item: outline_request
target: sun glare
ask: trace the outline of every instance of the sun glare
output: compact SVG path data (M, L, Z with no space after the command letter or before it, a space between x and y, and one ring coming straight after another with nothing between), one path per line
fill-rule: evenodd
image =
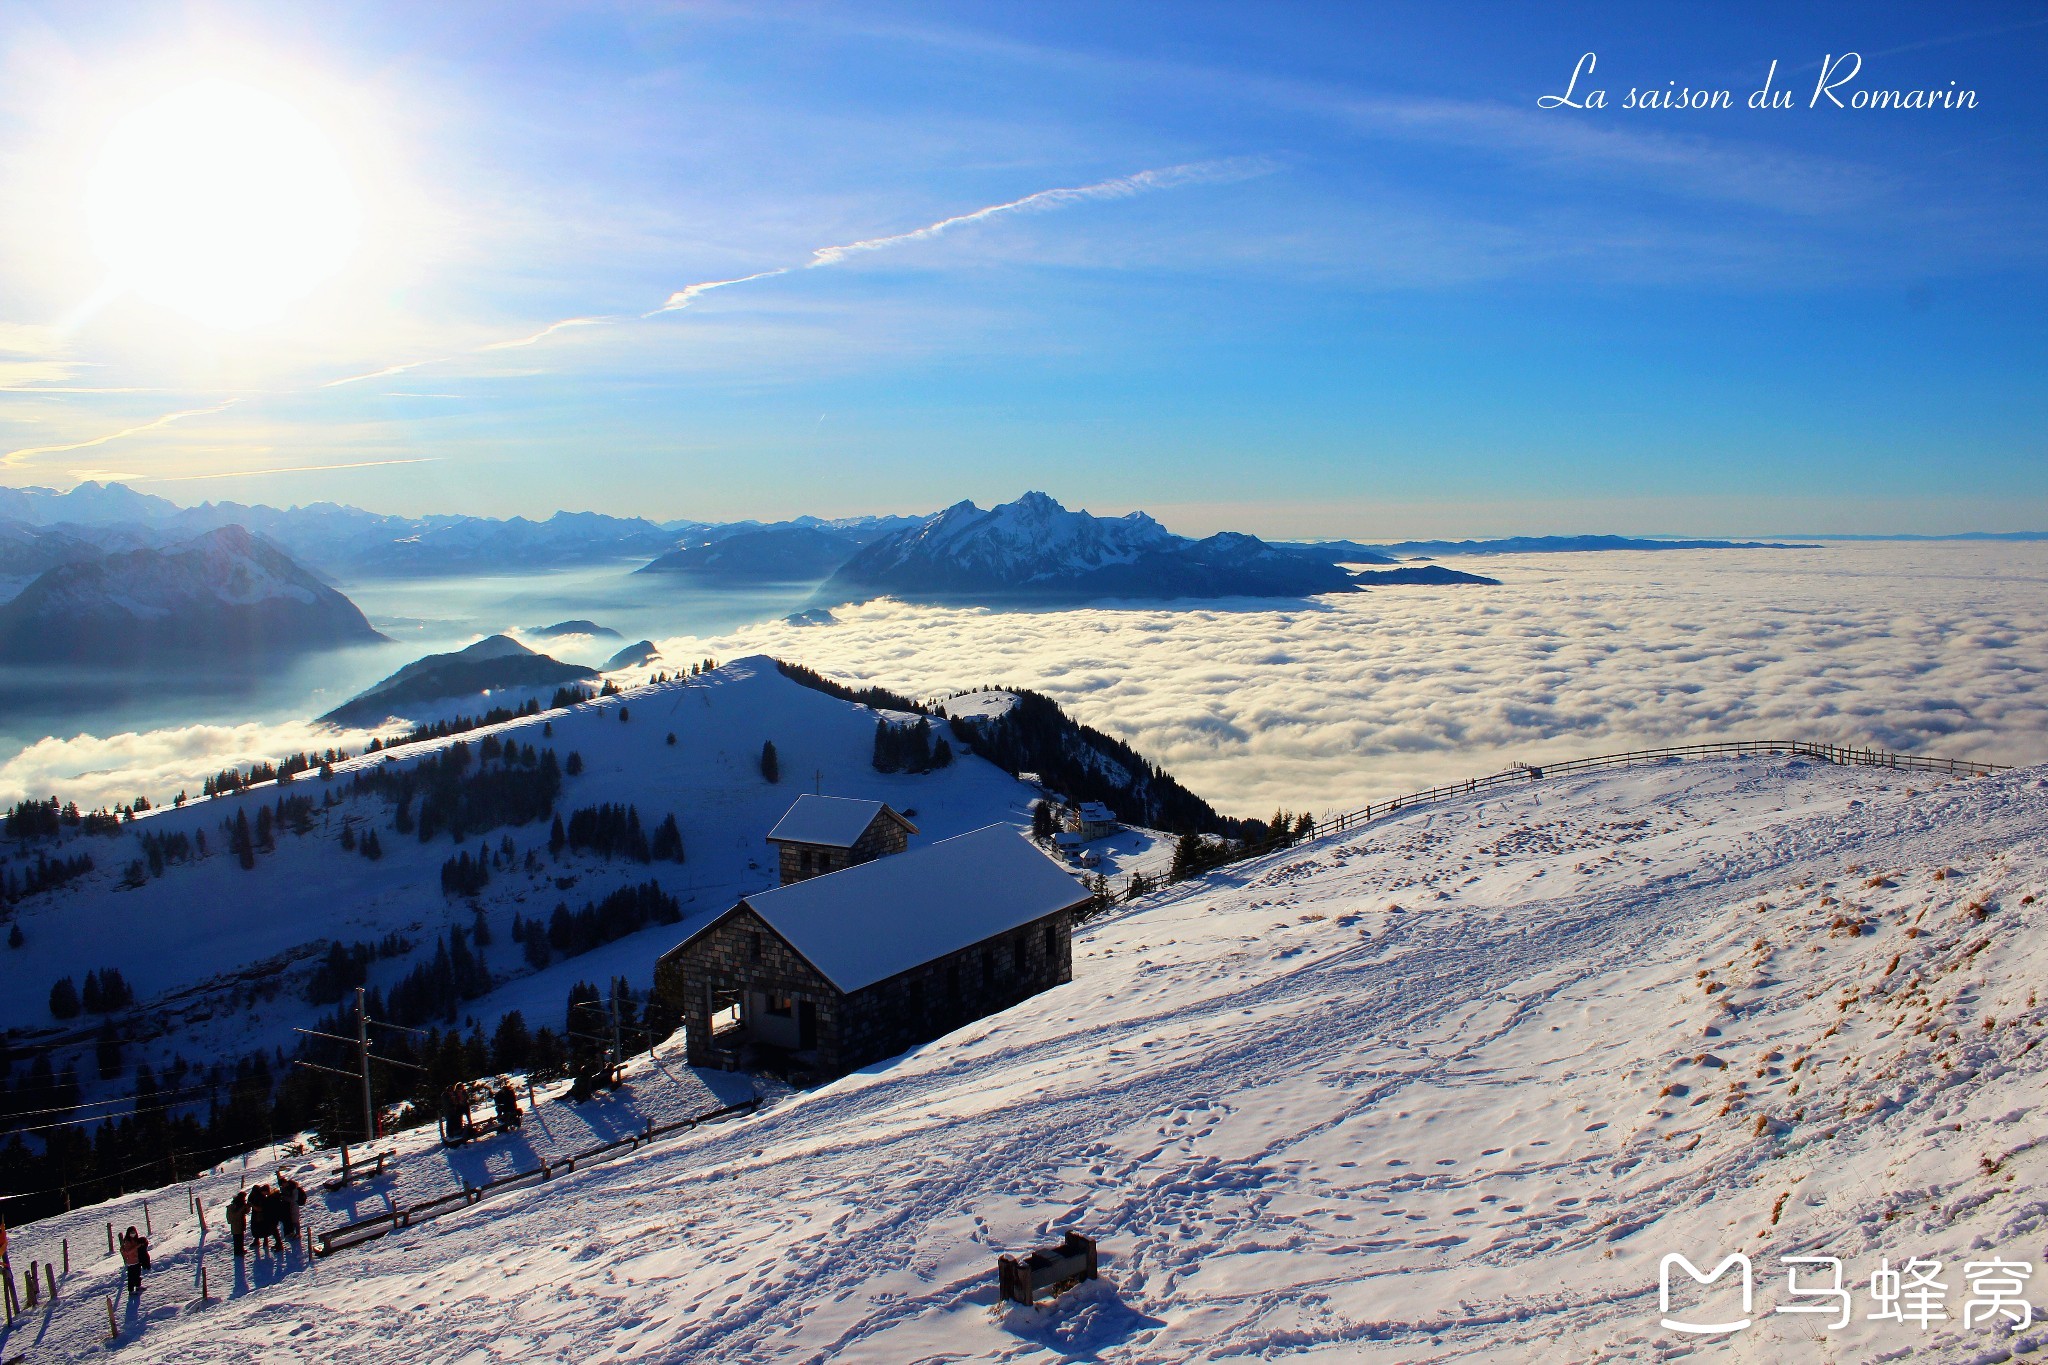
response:
M87 218L93 244L121 287L209 326L236 330L272 321L342 269L356 246L362 214L349 178L332 144L315 125L285 101L255 88L216 78L185 86L129 114L112 131L91 176Z

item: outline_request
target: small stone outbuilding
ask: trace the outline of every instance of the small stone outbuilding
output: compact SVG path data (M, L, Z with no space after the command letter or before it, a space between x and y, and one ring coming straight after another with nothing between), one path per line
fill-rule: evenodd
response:
M787 885L906 851L909 836L919 831L908 819L882 802L803 794L766 837L779 850L780 884Z
M839 1075L910 1048L1072 978L1071 932L1075 914L1090 902L1087 890L1010 826L995 825L904 853L745 897L663 955L656 964L655 992L685 1023L689 1063L709 1067L771 1062L816 1075Z

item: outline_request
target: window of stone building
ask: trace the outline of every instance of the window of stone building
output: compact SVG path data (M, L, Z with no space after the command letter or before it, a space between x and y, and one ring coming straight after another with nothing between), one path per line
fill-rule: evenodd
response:
M749 936L749 961L757 963L763 961L764 949L762 935L758 932L751 932Z
M1011 939L1011 966L1014 973L1021 974L1025 971L1026 948L1025 935L1019 934Z
M789 1018L794 1016L796 1003L793 996L771 993L765 997L765 1014L781 1018Z
M1055 960L1057 953L1057 941L1055 927L1049 924L1043 928L1044 949L1048 964Z

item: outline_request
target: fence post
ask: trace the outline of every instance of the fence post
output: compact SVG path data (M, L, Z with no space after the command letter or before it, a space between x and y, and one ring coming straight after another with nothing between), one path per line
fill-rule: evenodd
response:
M68 1247L68 1238L63 1240L62 1244L63 1266L63 1273L68 1277L70 1273L70 1269Z
M110 1295L105 1298L105 1302L108 1324L108 1340L115 1340L118 1336L118 1331L116 1323L113 1297Z
M51 1263L45 1262L43 1268L50 1298L54 1302L57 1296L56 1278Z
M115 1251L115 1246L113 1230L111 1222L106 1223L106 1230L108 1250L108 1255L113 1255Z

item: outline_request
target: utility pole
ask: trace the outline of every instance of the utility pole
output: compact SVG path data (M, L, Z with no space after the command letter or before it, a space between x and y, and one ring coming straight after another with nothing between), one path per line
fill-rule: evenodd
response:
M614 977L610 998L610 1019L612 1039L612 1060L615 1066L623 1062L623 1054L620 1038L619 1013L620 991L624 984L623 978Z
M366 1142L374 1143L377 1136L370 1078L370 1056L367 1035L367 1021L365 997L366 988L359 985L356 989L358 1021L358 1039Z

